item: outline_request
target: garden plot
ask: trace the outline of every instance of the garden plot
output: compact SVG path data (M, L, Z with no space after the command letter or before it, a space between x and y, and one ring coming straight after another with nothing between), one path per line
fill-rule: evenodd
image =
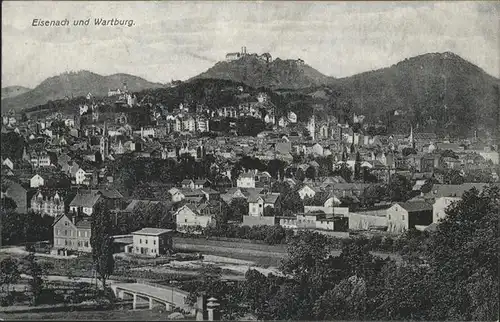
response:
M240 276L245 274L250 269L255 269L265 275L272 273L276 275L280 274L277 268L273 267L265 268L257 266L255 262L246 260L243 260L226 257L211 255L204 255L202 260L180 261L172 260L170 263L154 267L140 267L132 269L134 270L149 270L153 272L164 273L180 273L188 275L197 275L200 270L209 265L219 267L227 275Z

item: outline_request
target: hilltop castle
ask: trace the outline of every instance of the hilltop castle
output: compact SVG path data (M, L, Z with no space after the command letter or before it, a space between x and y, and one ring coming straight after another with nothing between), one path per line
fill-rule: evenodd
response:
M245 47L241 47L241 52L237 52L229 53L226 54L226 61L234 61L246 56L251 56L259 59L263 61L268 63L272 62L272 56L268 53L264 53L261 55L255 54L257 53L248 54L247 52L247 48L244 46Z
M228 62L235 61L240 59L244 57L252 57L256 58L261 61L267 63L271 63L273 59L270 53L264 53L260 55L256 53L249 54L247 53L247 49L244 45L239 52L226 53L225 60ZM304 60L303 60L299 58L298 59L292 60L286 60L291 64L295 64L299 66L304 66L305 64Z

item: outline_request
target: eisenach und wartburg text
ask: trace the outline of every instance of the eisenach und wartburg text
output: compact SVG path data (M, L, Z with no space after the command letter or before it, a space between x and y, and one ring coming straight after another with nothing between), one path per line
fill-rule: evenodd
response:
M32 26L37 27L41 26L48 27L57 27L80 26L89 26L93 21L93 25L100 26L126 26L130 27L134 25L134 20L124 19L115 19L117 18L109 19L98 18L90 19L82 20L73 20L71 23L69 19L56 20L33 19Z

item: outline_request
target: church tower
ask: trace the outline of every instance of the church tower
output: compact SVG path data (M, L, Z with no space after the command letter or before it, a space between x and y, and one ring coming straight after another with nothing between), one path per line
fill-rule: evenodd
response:
M316 124L315 123L315 118L314 114L313 114L310 119L307 125L307 130L308 130L310 135L313 140L315 139L315 128Z
M109 141L106 122L104 122L104 125L103 134L100 139L100 151L103 161L108 158L109 154Z
M415 144L413 132L413 128L411 125L410 130L410 132L409 141L411 145L412 148L415 149Z
M29 154L28 156L26 149L26 146L24 146L23 151L22 160L27 161L29 162L30 160Z

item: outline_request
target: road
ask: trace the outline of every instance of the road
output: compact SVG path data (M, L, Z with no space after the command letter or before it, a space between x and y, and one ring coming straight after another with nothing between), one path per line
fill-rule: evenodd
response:
M74 282L78 282L95 283L95 278L85 277L79 277L69 278L68 276L54 275L48 275L44 278L49 281L57 281ZM119 281L113 280L106 280L108 286L112 284L120 283L124 283ZM27 279L31 279L32 277L28 275L24 274L21 274L21 278ZM102 282L98 279L99 286L102 286Z

